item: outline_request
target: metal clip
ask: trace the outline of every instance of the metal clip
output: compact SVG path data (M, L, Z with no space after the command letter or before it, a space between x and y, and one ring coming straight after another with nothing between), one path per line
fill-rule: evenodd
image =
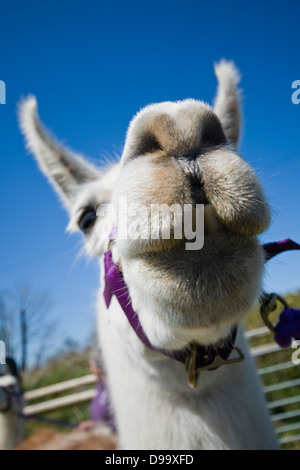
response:
M200 367L196 369L197 343L192 343L190 349L186 355L186 359L185 366L188 376L188 383L191 388L195 388L201 371L214 369L224 365L236 364L244 360L245 357L240 349L236 347L233 348L233 351L237 351L238 357L224 360L218 353L212 361L207 355L207 363Z
M275 327L274 326L268 318L271 312L275 311L278 305L277 306L277 301L280 301L282 305L286 308L289 308L288 304L284 298L279 295L275 293L270 293L272 294L263 294L261 301L260 312L260 313L265 324L274 335L275 331Z

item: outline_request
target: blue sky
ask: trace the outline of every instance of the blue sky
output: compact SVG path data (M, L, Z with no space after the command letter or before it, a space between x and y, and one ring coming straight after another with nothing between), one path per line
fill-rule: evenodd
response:
M151 102L192 98L212 102L216 85L212 64L224 57L235 61L242 74L244 123L240 150L245 159L253 165L260 177L273 210L273 224L261 238L262 242L278 240L288 237L300 242L299 198L300 194L300 106L292 103L292 81L300 79L299 58L299 23L300 5L298 1L265 1L256 2L176 0L128 1L54 0L49 2L2 0L0 23L0 80L5 81L7 89L7 105L0 105L0 198L1 202L0 259L0 290L10 289L26 279L37 290L49 290L53 300L52 317L60 321L60 330L56 339L57 344L69 335L83 343L92 328L95 298L99 277L97 263L76 259L80 237L66 235L67 215L59 206L57 198L38 170L32 158L26 153L16 120L16 104L22 96L32 93L38 97L40 114L44 122L64 143L98 161L106 154L122 151L127 126L132 116L142 107ZM300 287L300 253L292 252L270 262L265 278L266 289L284 292Z

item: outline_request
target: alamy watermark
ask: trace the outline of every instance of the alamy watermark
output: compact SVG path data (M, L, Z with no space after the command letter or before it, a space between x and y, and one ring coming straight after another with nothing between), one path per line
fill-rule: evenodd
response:
M4 341L0 340L0 365L5 365L6 363L6 347Z
M112 225L117 227L117 238L120 240L185 240L185 246L186 250L200 250L204 244L204 204L199 204L195 205L191 204L174 204L170 206L166 204L152 204L149 206L139 204L135 207L129 205L126 196L120 196L118 202L118 208L111 204L100 205L97 210L97 217L102 221L97 228L97 235L101 240L105 240L111 233Z
M6 104L6 86L4 81L0 80L0 104Z
M293 82L291 88L296 90L292 93L291 99L293 104L298 105L300 102L300 80L296 80L294 81Z
M293 364L296 365L300 365L300 340L294 340L292 344L292 348L297 350L292 354L292 355L291 359Z

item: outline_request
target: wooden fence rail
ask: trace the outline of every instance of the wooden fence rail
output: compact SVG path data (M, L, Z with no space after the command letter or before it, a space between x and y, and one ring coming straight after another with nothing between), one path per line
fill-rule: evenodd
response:
M85 376L78 378L73 379L55 384L48 386L43 387L38 389L26 392L24 396L26 401L36 400L36 399L40 398L54 394L59 393L82 386L93 384L95 384L97 380L97 376L90 374Z

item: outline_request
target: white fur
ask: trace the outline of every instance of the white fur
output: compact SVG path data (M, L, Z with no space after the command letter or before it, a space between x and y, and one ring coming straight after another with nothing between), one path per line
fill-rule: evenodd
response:
M226 134L230 142L237 145L240 129L240 122L239 99L240 92L237 86L240 81L240 74L233 62L223 60L216 64L215 65L215 72L218 79L218 91L214 105L214 110L221 121Z

